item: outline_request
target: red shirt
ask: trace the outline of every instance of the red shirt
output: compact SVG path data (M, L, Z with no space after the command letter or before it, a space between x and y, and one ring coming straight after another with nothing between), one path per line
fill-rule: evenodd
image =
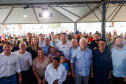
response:
M3 39L3 41L7 41L7 39Z
M69 65L70 65L67 59L65 59L65 62Z
M92 37L87 40L90 42L91 42L95 39Z

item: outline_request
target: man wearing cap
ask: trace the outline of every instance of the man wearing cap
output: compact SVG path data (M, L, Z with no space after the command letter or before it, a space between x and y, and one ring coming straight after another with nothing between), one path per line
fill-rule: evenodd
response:
M18 56L15 55L17 54L11 53L12 47L11 43L7 41L5 43L4 41L3 48L4 52L0 54L0 84L17 84L17 80L16 73L17 72L19 76L19 84L21 84L22 80L21 73L20 65Z

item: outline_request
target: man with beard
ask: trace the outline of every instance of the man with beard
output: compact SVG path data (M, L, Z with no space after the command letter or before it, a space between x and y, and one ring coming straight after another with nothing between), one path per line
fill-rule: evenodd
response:
M122 36L117 36L115 40L116 41L115 44L116 42L116 47L112 48L111 53L112 51L112 57L113 71L113 84L125 84L123 82L123 78L126 78L126 47L124 45L124 40Z
M98 41L101 37L101 34L97 33L95 33L94 36L94 40L89 44L89 48L92 50L93 50L98 48Z

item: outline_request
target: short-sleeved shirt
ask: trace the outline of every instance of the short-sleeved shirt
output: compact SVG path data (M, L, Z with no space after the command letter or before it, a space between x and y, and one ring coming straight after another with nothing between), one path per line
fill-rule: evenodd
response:
M125 46L120 50L118 50L117 47L112 48L111 53L112 51L112 59L113 71L113 75L116 77L126 77L126 47Z
M35 58L33 61L33 70L35 70L40 77L44 77L45 76L45 72L46 68L50 63L50 62L49 58L45 56L45 59L43 63L41 63L39 62L39 58Z
M65 68L68 72L69 68L68 65L65 61L63 64L64 67L65 65Z
M51 41L50 44L50 46L52 46L56 47L57 42L55 41L56 42Z
M56 49L60 51L65 55L65 59L70 60L71 58L71 53L70 55L71 49L72 47L70 42L68 42L64 45L63 46L62 42L58 42L56 45Z
M88 76L90 73L90 66L92 62L93 64L93 59L92 61L93 56L92 51L88 48L87 47L85 51L81 50L80 46L77 51L78 52L73 54L71 59L71 63L74 63L75 65L75 73L80 75L83 76Z
M94 69L93 67L95 76L107 76L107 78L111 69L112 71L112 65L111 52L109 49L105 49L102 53L98 50L100 49L97 49L93 50L93 61Z
M96 46L98 49L98 45L95 41L94 39L89 45L89 47L92 51Z
M78 48L80 47L78 45L77 48L74 50L72 47L71 50L71 57L75 51L76 54Z
M48 47L44 44L42 47L44 51L45 55L47 55L49 47Z

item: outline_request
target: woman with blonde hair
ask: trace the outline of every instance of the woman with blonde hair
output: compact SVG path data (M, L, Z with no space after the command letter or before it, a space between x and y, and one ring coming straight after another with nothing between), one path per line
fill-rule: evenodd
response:
M39 40L37 36L34 36L32 39L32 40L31 44L29 44L26 50L27 51L31 53L33 61L38 55L37 52L37 50L41 48L41 46L39 44Z
M32 56L32 60L33 60L38 56L37 51L42 48L41 47L39 44L39 40L37 36L33 36L31 44L29 44L26 50L26 51L30 52ZM32 78L31 82L32 84L36 84L37 82L36 78L33 73L32 68L31 66L30 68L31 78Z

